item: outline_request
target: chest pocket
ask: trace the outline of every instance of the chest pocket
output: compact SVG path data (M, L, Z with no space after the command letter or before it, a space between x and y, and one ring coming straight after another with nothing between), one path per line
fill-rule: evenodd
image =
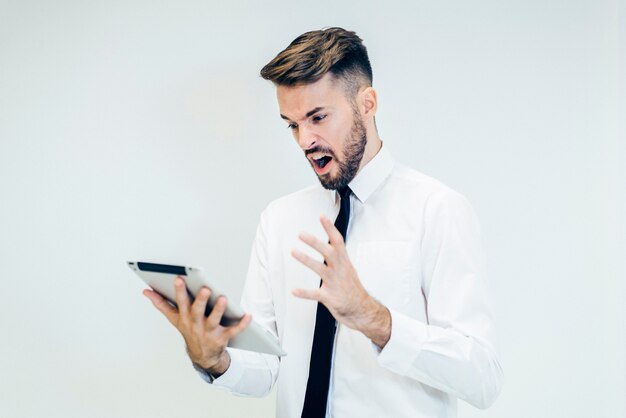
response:
M361 242L358 247L355 267L362 283L370 295L388 307L399 309L406 307L410 302L419 285L414 264L417 262L417 254L414 254L413 247L410 242L396 241Z

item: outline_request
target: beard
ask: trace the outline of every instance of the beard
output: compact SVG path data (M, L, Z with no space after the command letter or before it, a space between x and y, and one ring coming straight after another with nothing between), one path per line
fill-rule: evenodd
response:
M323 187L330 190L336 190L346 186L354 179L361 163L367 142L367 136L365 126L359 114L355 112L351 129L347 136L343 150L343 160L339 160L331 149L319 147L315 147L307 151L307 155L314 152L324 152L329 154L337 165L337 173L333 178L330 172L322 175L318 175L318 179Z

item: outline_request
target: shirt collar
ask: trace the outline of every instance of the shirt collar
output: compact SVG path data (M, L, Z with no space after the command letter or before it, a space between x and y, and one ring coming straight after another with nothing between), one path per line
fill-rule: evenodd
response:
M376 155L368 162L348 185L356 198L363 203L370 197L389 175L394 167L395 161L392 156L387 147L383 145ZM337 190L331 190L329 195L333 203L339 198Z

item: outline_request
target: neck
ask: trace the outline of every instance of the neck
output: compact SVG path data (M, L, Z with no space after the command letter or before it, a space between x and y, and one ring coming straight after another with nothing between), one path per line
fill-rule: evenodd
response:
M364 154L357 174L369 163L380 150L382 146L382 141L375 130L372 130L372 132L368 132L368 139L367 144L365 148Z

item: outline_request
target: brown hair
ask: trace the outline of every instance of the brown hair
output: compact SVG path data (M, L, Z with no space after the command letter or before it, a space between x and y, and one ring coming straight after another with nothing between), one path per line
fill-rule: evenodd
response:
M366 48L356 33L337 27L332 27L319 30L306 32L294 39L288 47L282 51L261 70L260 74L264 79L272 81L275 85L292 86L314 83L329 72L342 81L349 98L353 98L363 84L371 87L373 78L372 71Z

